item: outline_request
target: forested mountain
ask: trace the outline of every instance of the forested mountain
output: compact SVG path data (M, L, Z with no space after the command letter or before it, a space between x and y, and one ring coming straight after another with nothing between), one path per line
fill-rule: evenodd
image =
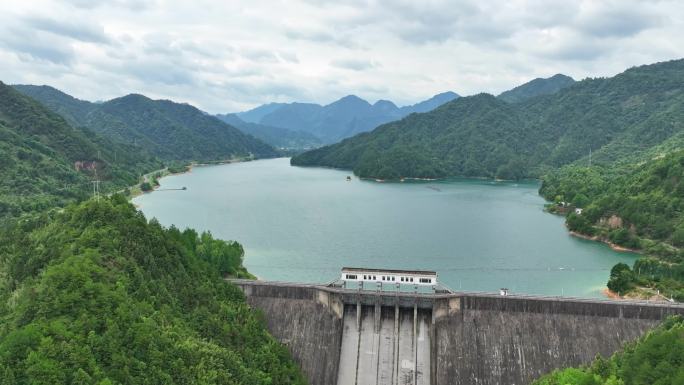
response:
M359 133L369 131L382 124L399 119L414 112L423 112L431 110L459 96L452 92L445 92L412 106L398 107L390 101L380 100L373 104L353 95L346 96L330 104L324 106L310 103L291 103L287 104L273 103L261 106L249 111L237 114L240 118L249 122L284 128L295 131L303 131L312 134L325 143L332 143Z
M226 275L248 277L242 265L243 249L238 243L216 240L208 233L198 234L193 230L164 229L154 220L149 222L124 197L117 195L98 201L93 200L27 218L0 229L0 383L16 385L60 384L284 384L304 384L304 380L286 348L269 335L261 318L248 307L240 290L222 279Z
M651 153L657 148L677 148L684 136L684 59L630 69L612 78L585 79L552 95L543 95L512 104L485 94L459 98L427 113L411 115L399 121L380 126L372 132L359 135L336 144L304 153L291 159L293 165L329 166L352 169L361 177L392 179L408 177L484 176L511 179L542 176L548 170L585 158L592 150L594 164L606 164L627 159L638 159Z
M142 147L163 160L208 161L250 156L267 157L278 155L275 149L259 140L187 104L180 104L165 100L153 100L141 95L133 94L98 104L78 100L51 87L44 86L16 85L16 89L37 100L64 117L74 125L87 127L107 137Z
M636 342L628 345L621 351L608 358L599 357L588 367L559 370L536 381L531 385L670 385L681 384L684 380L684 366L681 361L684 356L684 322L681 317L670 317L660 326L647 334Z
M0 176L3 181L0 185L0 218L19 215L24 212L40 210L83 198L92 192L91 180L102 180L101 187L103 191L113 188L119 188L136 183L138 177L141 173L162 167L158 161L141 149L104 138L87 129L72 127L61 117L30 98L0 82Z
M569 165L545 175L540 192L546 199L555 202L565 202L573 207L583 208L581 215L571 212L566 220L569 229L585 235L592 236L625 247L644 250L645 254L657 258L642 258L636 262L633 269L627 266L612 273L608 287L615 292L626 294L633 292L650 297L658 291L668 297L684 301L684 149L640 163L604 166Z
M296 131L284 128L271 126L243 121L237 114L220 114L215 116L228 124L277 148L289 150L292 149L298 150L315 148L321 145L321 141L316 137L309 133L301 131Z
M432 178L450 175L487 175L492 168L498 168L505 158L512 158L524 146L526 138L518 128L522 125L522 119L512 106L486 93L475 96L460 98L429 113L411 115L398 122L386 124L369 133L365 133L333 145L310 151L292 158L292 165L317 165L353 169L357 176L396 179L403 177L421 177ZM477 146L477 157L466 150ZM451 163L459 165L458 170Z
M517 103L539 95L548 95L556 93L562 89L570 86L575 83L574 79L568 76L561 74L557 74L548 78L537 78L498 95L498 98L510 103Z

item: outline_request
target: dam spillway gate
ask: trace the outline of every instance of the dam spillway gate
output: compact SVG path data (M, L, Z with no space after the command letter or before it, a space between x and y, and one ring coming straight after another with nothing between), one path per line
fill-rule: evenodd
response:
M232 280L243 291L250 306L263 311L270 333L287 346L311 385L473 385L523 385L557 368L587 364L598 354L608 356L619 349L627 342L635 340L669 315L684 314L684 306L679 304L523 296L502 296L491 294L453 293L417 293L353 290L329 286L258 281Z
M430 343L429 328L431 315L428 309L382 306L378 305L372 306L358 304L356 305L345 305L343 320L343 329L336 385L376 384L383 385L405 384L430 385Z

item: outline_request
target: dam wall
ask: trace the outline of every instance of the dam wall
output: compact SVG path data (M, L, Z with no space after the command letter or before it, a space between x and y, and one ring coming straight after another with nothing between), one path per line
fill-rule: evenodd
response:
M343 305L336 296L331 296L329 292L312 287L283 287L268 285L240 285L250 306L263 312L270 333L282 343L286 345L307 379L310 385L329 385L336 384L342 334L342 325Z
M432 385L462 384L511 385L529 384L532 380L555 369L589 363L599 354L607 356L620 349L625 343L636 339L671 314L684 314L684 306L671 304L621 301L575 299L551 297L509 296L463 293L422 294L360 291L324 286L253 281L234 281L242 289L250 305L264 312L270 332L288 347L311 385L367 385L371 384Z
M663 307L621 303L502 297L462 297L438 300L435 306L434 343L434 384L470 385L475 384L503 384L518 385L527 384L542 375L559 368L590 363L598 353L606 357L618 350L627 342L635 340L670 314L684 313L681 307Z

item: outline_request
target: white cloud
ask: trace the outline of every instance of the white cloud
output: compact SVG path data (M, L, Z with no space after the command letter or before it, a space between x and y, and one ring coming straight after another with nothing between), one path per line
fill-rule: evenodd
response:
M346 94L356 94L371 101L384 98L406 105L449 89L465 95L483 91L497 93L533 78L561 72L577 78L612 75L631 66L684 57L680 36L684 36L684 4L676 0L651 2L635 0L501 0L491 1L393 0L302 0L274 1L258 0L219 2L211 0L35 0L24 2L0 2L0 58L3 64L3 82L50 84L83 99L102 100L133 92L190 103L211 112L235 111L272 101L330 102Z
M338 59L331 61L331 65L341 68L356 71L361 71L373 68L378 66L378 64L372 61L366 60L364 59L348 58L346 59Z

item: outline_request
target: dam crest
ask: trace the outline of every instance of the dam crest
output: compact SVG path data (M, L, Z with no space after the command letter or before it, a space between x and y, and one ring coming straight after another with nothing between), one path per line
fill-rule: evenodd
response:
M243 291L249 305L263 312L270 332L289 349L311 385L469 385L474 384L499 385L523 385L558 368L588 364L599 354L606 357L618 350L626 343L637 339L669 315L684 314L684 306L670 303L608 300L453 292L448 290L429 292L411 292L355 289L338 286L243 280L230 280Z

